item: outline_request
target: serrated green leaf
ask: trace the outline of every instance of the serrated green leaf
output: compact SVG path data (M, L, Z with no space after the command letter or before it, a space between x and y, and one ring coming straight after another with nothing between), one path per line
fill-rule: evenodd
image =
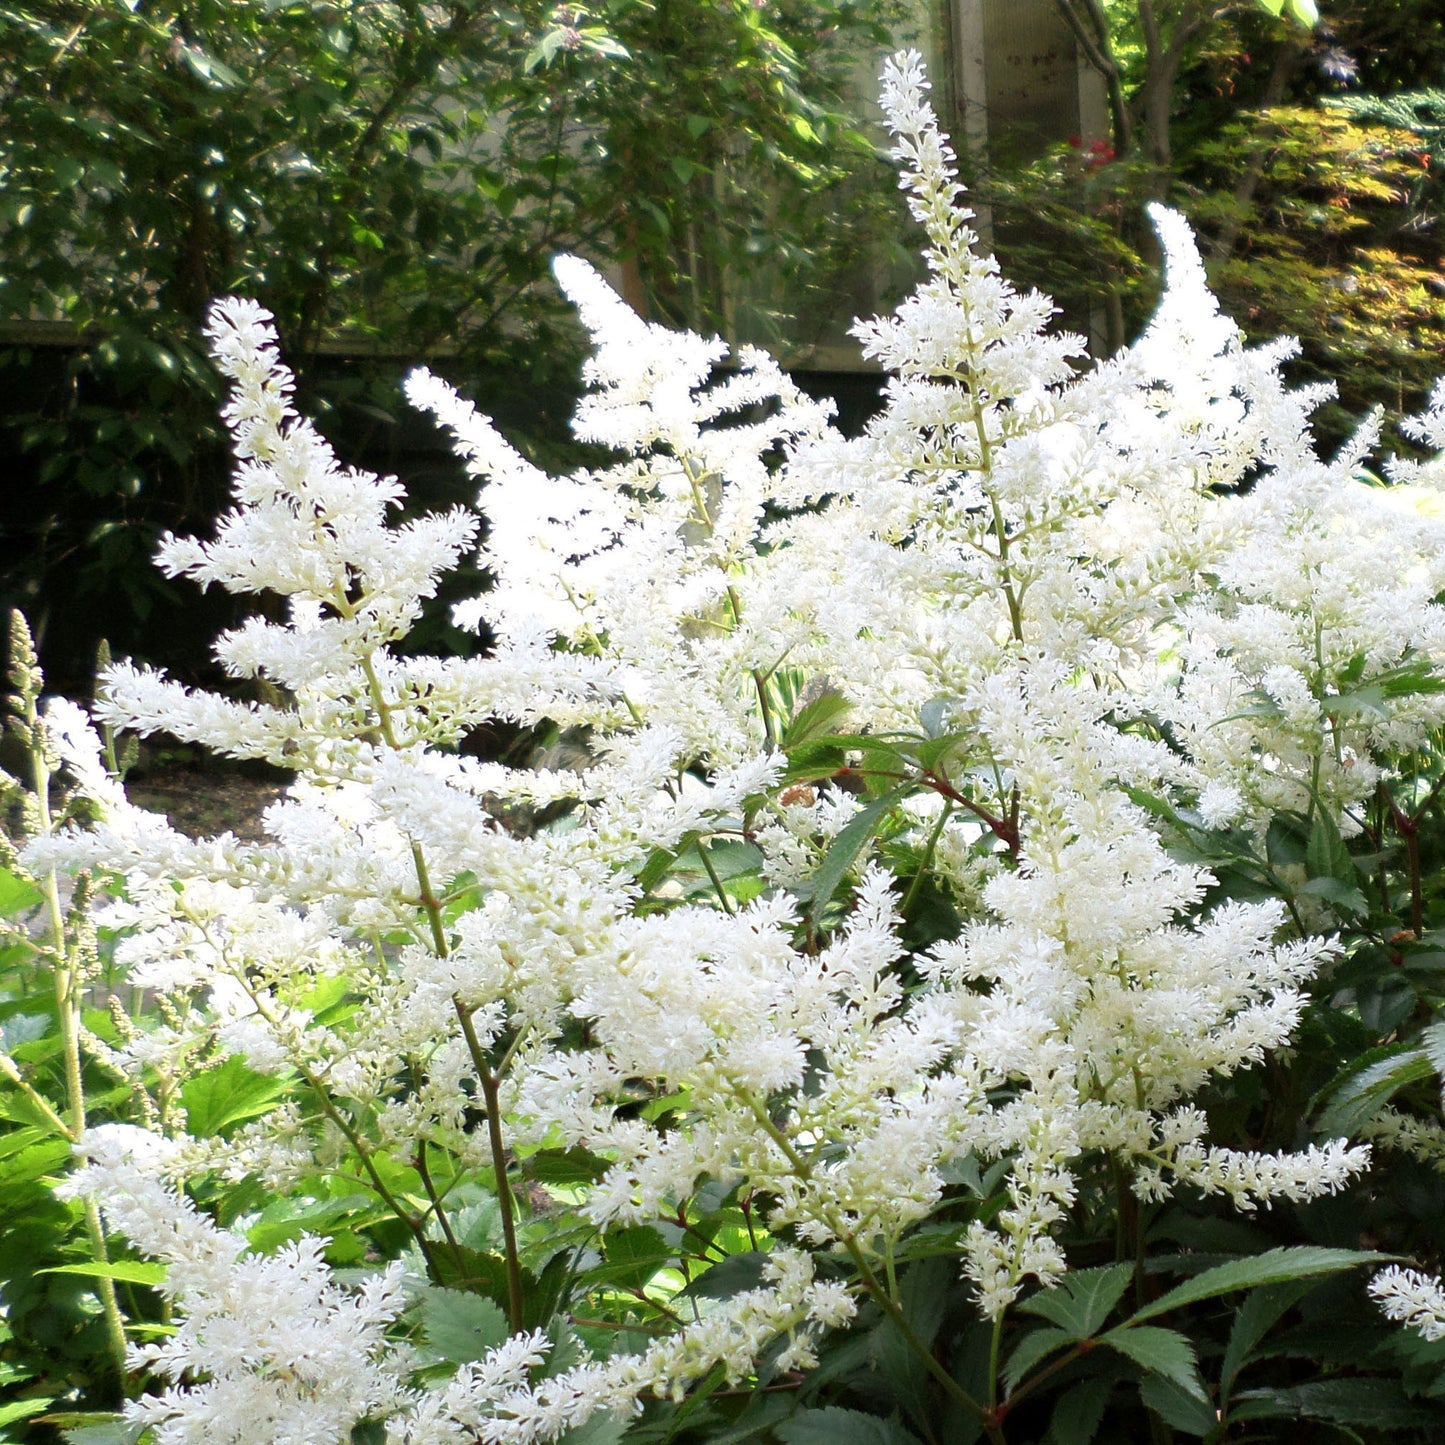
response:
M761 1284L767 1257L765 1253L749 1251L728 1256L698 1277L681 1293L687 1296L699 1296L707 1298L727 1299L746 1290L758 1288Z
M801 708L785 727L779 744L783 751L791 757L792 751L799 746L825 739L826 735L838 732L835 726L851 710L852 704L839 692L826 690Z
M1231 714L1216 720L1209 725L1212 729L1233 721L1253 718L1276 719L1284 715L1279 703L1267 692L1260 688L1249 689L1245 696L1255 700Z
M425 1343L440 1358L452 1364L464 1364L483 1358L488 1350L502 1344L509 1336L508 1324L501 1309L492 1301L480 1295L428 1285L422 1296L419 1311Z
M808 911L809 920L816 926L838 887L860 854L891 812L912 789L905 786L893 789L865 805L835 837L825 857L811 880L812 890Z
M253 1071L240 1056L231 1056L220 1065L190 1078L181 1089L181 1099L187 1114L187 1132L194 1137L212 1138L231 1125L269 1113L288 1088L287 1081Z
M682 853L688 850L703 835L697 830L689 830L679 841L675 849L658 848L653 850L636 878L637 885L644 894L653 890L663 879Z
M1331 876L1311 878L1296 891L1300 894L1322 898L1347 914L1357 917L1368 914L1368 903L1361 889L1357 886Z
M1084 1270L1066 1275L1056 1286L1037 1292L1018 1306L1020 1310L1046 1318L1080 1339L1094 1335L1114 1308L1128 1286L1133 1270L1131 1265L1124 1264Z
M565 1187L597 1182L605 1173L608 1166L605 1161L581 1147L569 1150L543 1150L527 1159L527 1169L529 1176L541 1184Z
M1420 1045L1425 1055L1437 1074L1445 1078L1445 1020L1431 1024L1423 1029L1420 1036Z
M1049 1437L1053 1445L1092 1445L1115 1384L1115 1380L1105 1377L1092 1377L1076 1384L1058 1397L1050 1422Z
M97 1414L89 1417L78 1415L72 1418L79 1420L91 1419L95 1422L62 1426L62 1432L69 1445L135 1445L148 1427L144 1421L127 1421L118 1416ZM47 1423L51 1423L56 1417L47 1418Z
M1316 1127L1321 1135L1350 1138L1398 1092L1412 1083L1431 1078L1435 1071L1428 1057L1419 1049L1407 1048L1371 1063L1341 1085L1320 1115Z
M1384 720L1389 716L1385 706L1386 694L1382 686L1372 685L1352 692L1328 696L1324 702L1324 711L1330 717L1346 717L1363 715L1372 719Z
M1427 661L1406 662L1376 675L1373 683L1388 698L1438 694L1445 691L1445 677L1435 671Z
M0 1404L0 1426L22 1421L44 1413L53 1401L53 1397L41 1397L33 1399L23 1399Z
M1314 1246L1294 1246L1278 1248L1213 1267L1169 1291L1131 1316L1129 1326L1195 1302L1233 1292L1286 1281L1325 1275L1368 1264L1389 1262L1393 1256L1370 1251L1355 1251Z
M627 1433L629 1422L617 1419L604 1411L593 1415L585 1424L567 1431L558 1438L558 1445L619 1445Z
M934 739L941 737L944 733L949 715L958 704L958 699L948 695L936 695L924 703L920 710L920 724L929 738Z
M848 749L834 737L824 737L796 745L788 755L788 762L779 780L783 785L819 781L831 777L845 766Z
M1219 1425L1214 1403L1182 1387L1171 1379L1159 1374L1150 1373L1139 1382L1139 1393L1144 1404L1155 1412L1173 1429L1202 1438Z
M1326 808L1316 807L1306 847L1306 869L1311 878L1333 878L1348 886L1358 887L1359 875L1334 819Z
M840 1407L827 1407L820 1409L805 1409L775 1427L775 1432L784 1445L918 1445L917 1436L895 1421Z
M31 910L42 901L42 894L31 881L18 875L9 869L0 868L0 916L8 917Z
M1286 1312L1315 1287L1316 1280L1308 1279L1288 1281L1254 1290L1249 1294L1236 1314L1227 1344L1220 1371L1220 1401L1226 1406L1235 1380L1239 1372L1250 1360L1253 1350Z
M69 1140L57 1136L25 1148L0 1164L0 1184L11 1185L38 1180L49 1174L62 1170L71 1159L73 1151Z
M649 1226L635 1226L614 1231L605 1237L603 1247L606 1266L602 1273L607 1281L629 1288L640 1289L662 1268L671 1263L674 1255L657 1229Z
M282 1198L266 1208L258 1221L247 1230L247 1237L253 1248L267 1253L305 1233L321 1235L329 1233L329 1226L350 1215L375 1210L375 1201L372 1196L358 1193L331 1199ZM386 1211L378 1211L378 1218Z
M1011 1393L1033 1368L1055 1351L1077 1343L1079 1336L1066 1330L1050 1327L1035 1330L1026 1335L1012 1353L1005 1367L1004 1379L1007 1390Z
M971 739L962 734L945 734L921 743L916 747L916 756L919 768L931 772L946 771L954 761L953 755L957 754L961 748L966 748Z
M41 1104L26 1094L17 1091L11 1094L0 1093L0 1119L26 1126L23 1132L30 1137L26 1144L45 1139L61 1139L69 1151L69 1140L46 1113ZM0 1159L16 1151L13 1146L0 1148ZM8 1136L5 1142L10 1146L14 1136ZM0 1088L5 1088L5 1081L0 1081Z
M1290 813L1285 815L1277 815L1272 819L1266 834L1266 856L1270 864L1275 868L1304 863L1306 834L1304 821L1298 814Z
M1442 1417L1439 1408L1414 1403L1406 1397L1398 1381L1379 1377L1353 1377L1316 1381L1293 1387L1245 1391L1238 1397L1241 1407L1234 1414L1234 1419L1267 1418L1250 1408L1258 1404L1274 1417L1319 1419L1340 1425L1379 1429L1438 1428Z
M1186 1393L1204 1400L1207 1396L1199 1379L1194 1347L1188 1338L1176 1331L1156 1326L1126 1326L1117 1327L1099 1337L1099 1343L1106 1345L1125 1355L1146 1370L1170 1380Z

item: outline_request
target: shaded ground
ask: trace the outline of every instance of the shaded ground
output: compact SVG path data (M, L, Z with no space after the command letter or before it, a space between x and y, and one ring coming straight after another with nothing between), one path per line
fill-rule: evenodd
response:
M262 838L260 821L263 810L283 792L286 781L279 775L261 778L249 772L212 764L203 768L187 763L152 765L127 779L126 790L135 805L166 814L175 828L193 837L211 836L228 831L249 842Z

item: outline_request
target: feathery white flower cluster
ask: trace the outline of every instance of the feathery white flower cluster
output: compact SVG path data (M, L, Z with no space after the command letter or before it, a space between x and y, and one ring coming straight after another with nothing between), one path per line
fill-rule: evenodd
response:
M1417 1271L1391 1266L1375 1276L1368 1288L1388 1318L1413 1330L1430 1342L1445 1338L1445 1288L1440 1281Z
M404 1356L398 1355L384 1333L404 1307L401 1264L394 1263L350 1292L335 1285L321 1256L325 1241L306 1235L272 1255L248 1254L245 1236L216 1227L171 1182L174 1145L156 1135L120 1124L91 1129L84 1144L84 1165L64 1186L65 1192L96 1196L109 1225L168 1269L161 1290L176 1308L176 1331L158 1343L130 1347L130 1365L172 1382L165 1390L127 1403L127 1418L152 1428L158 1445L196 1445L264 1439L283 1445L346 1439L353 1425L372 1416L389 1414L405 1403Z
M1194 1095L1287 1042L1330 941L1290 935L1280 901L1204 904L1211 876L1169 856L1145 806L1196 807L1209 826L1264 830L1277 810L1327 816L1344 835L1385 762L1441 727L1445 521L1353 479L1370 434L1327 464L1311 448L1307 395L1283 387L1284 346L1249 352L1213 301L1184 221L1157 211L1169 289L1149 332L1116 360L1078 371L1079 340L1047 333L1048 299L1018 293L979 255L916 55L893 62L883 84L910 207L927 232L930 276L893 317L859 324L865 350L894 371L881 413L851 442L765 357L748 351L722 380L723 345L641 322L583 261L561 259L556 274L598 342L576 432L621 454L616 465L553 479L532 465L446 383L418 372L407 392L448 426L483 489L493 590L457 612L498 639L487 658L404 657L394 645L477 530L461 513L388 526L396 485L344 469L293 408L268 322L254 305L220 302L209 335L233 387L238 503L209 543L167 540L161 562L173 574L288 598L288 621L246 623L217 644L228 670L287 688L287 705L238 705L123 665L107 674L100 718L295 768L298 781L267 816L268 842L189 843L118 796L76 718L59 728L102 822L36 843L34 857L113 871L126 887L107 915L135 981L171 997L170 1021L118 1050L133 1075L174 1075L211 1050L302 1081L324 1115L309 1142L316 1159L444 1157L452 1171L506 1177L506 1151L586 1150L596 1177L573 1187L579 1215L600 1232L678 1220L706 1184L760 1203L766 1278L644 1350L545 1374L549 1341L530 1329L441 1382L414 1388L407 1351L385 1337L400 1307L394 1271L350 1295L331 1282L313 1244L254 1260L166 1183L184 1168L228 1168L225 1141L131 1149L122 1165L102 1137L76 1187L113 1198L112 1224L172 1267L184 1334L154 1358L176 1384L144 1409L177 1440L202 1437L220 1387L257 1392L234 1420L312 1411L312 1440L339 1439L346 1421L385 1414L393 1443L553 1440L592 1413L683 1390L715 1367L741 1381L781 1334L785 1368L808 1364L818 1331L841 1326L966 1165L1003 1161L1000 1197L968 1225L961 1264L989 1317L1067 1268L1056 1235L1093 1160L1107 1156L1153 1199L1183 1182L1252 1207L1335 1192L1366 1166L1368 1151L1335 1141L1284 1157L1210 1147ZM455 746L471 727L495 717L587 728L589 755L571 770L476 763ZM960 920L952 936L910 954L895 859L931 873ZM292 1299L296 1361L280 1336L241 1340L236 1279ZM243 1130L230 1164L287 1174L308 1146L294 1110L278 1109L274 1158ZM304 1339L333 1319L353 1358L324 1380ZM561 823L520 834L497 815L516 803L561 808ZM848 1255L856 1284L818 1276L810 1250ZM1414 490L1439 486L1439 465L1396 471ZM1443 391L1419 434L1442 441ZM847 718L835 747L815 720Z

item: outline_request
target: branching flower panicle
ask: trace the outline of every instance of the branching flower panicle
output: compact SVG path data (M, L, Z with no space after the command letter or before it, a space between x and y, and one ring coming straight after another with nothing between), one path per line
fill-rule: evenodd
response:
M407 394L446 426L481 489L493 588L455 614L497 638L489 656L416 658L396 646L479 531L468 511L397 521L398 485L342 466L294 407L268 317L250 302L218 302L207 332L231 388L236 500L210 541L167 538L160 562L171 575L286 599L286 621L251 620L216 643L228 672L285 690L263 706L190 691L150 670L117 664L104 675L98 719L294 769L260 844L186 840L124 801L80 716L56 706L53 730L99 821L36 839L31 860L107 870L117 888L102 914L133 981L166 999L163 1024L118 1041L114 1065L139 1084L230 1059L293 1095L270 1115L204 1141L180 1138L183 1108L150 1133L93 1132L74 1183L140 1251L166 1262L178 1333L136 1357L167 1383L125 1410L164 1441L222 1439L217 1422L265 1421L269 1439L341 1440L362 1421L382 1422L392 1444L555 1441L602 1409L624 1415L705 1381L800 1369L869 1302L908 1340L896 1271L917 1231L947 1206L956 1264L995 1331L1024 1290L1068 1275L1064 1226L1106 1175L1121 1217L1188 1186L1253 1209L1335 1193L1368 1168L1369 1148L1336 1138L1284 1153L1213 1145L1199 1096L1290 1042L1312 982L1342 951L1299 889L1215 902L1215 875L1169 847L1177 821L1259 846L1282 815L1345 847L1392 761L1445 727L1445 569L1441 513L1357 480L1374 429L1330 461L1314 454L1307 417L1319 397L1283 385L1286 345L1249 350L1212 300L1186 223L1158 210L1169 290L1137 345L1087 370L1080 339L1050 331L1050 300L1014 290L978 246L916 54L886 70L882 96L930 274L892 316L858 324L863 349L892 372L879 415L852 441L765 356L670 332L636 317L584 260L560 258L555 274L596 340L576 434L617 454L614 464L549 477L444 381L415 372ZM303 1181L342 1164L391 1229L392 1264L343 1281L311 1235L268 1255L201 1214L184 1189L206 1173ZM573 729L586 746L563 767L475 761L458 748L469 729L494 718ZM430 1335L437 1296L463 1291L477 1320L505 1309L505 1329L458 1359ZM1371 1287L1391 1317L1439 1333L1435 1285L1393 1270ZM689 1281L725 1252L747 1254L751 1277L719 1298ZM578 1281L575 1318L538 1318L541 1281ZM596 1309L651 1343L589 1353ZM631 1277L625 1250L656 1237L677 1261ZM1000 1418L948 1376L938 1383L997 1440ZM1435 496L1439 462L1394 473ZM1445 442L1438 390L1417 437ZM922 892L949 924L918 938Z

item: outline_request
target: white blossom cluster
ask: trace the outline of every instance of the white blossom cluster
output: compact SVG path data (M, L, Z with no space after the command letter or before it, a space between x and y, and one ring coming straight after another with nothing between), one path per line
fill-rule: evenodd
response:
M1080 340L1048 332L1048 298L1017 293L979 251L916 55L888 67L883 97L930 274L892 317L859 323L864 349L892 372L883 409L855 441L755 351L719 380L724 345L642 322L584 261L561 258L556 275L597 342L576 434L620 455L615 465L552 478L526 460L448 384L418 372L407 392L448 427L479 482L493 589L457 613L497 638L484 658L407 657L394 648L478 530L461 511L393 525L396 484L343 468L293 407L268 318L249 302L218 302L208 334L232 388L237 503L209 542L167 539L160 561L173 575L286 598L285 621L249 621L216 644L227 671L284 689L284 703L238 704L123 664L106 674L99 720L293 768L298 781L266 815L267 842L190 841L130 806L106 778L80 719L60 729L101 822L35 843L34 859L109 870L125 884L105 915L135 982L171 1000L166 1021L116 1050L131 1074L174 1077L209 1049L303 1079L329 1112L312 1132L287 1108L224 1145L96 1137L76 1182L139 1249L167 1262L180 1331L146 1358L172 1385L126 1409L168 1440L215 1439L219 1413L279 1440L341 1441L360 1419L386 1419L391 1442L551 1441L593 1414L681 1391L717 1366L741 1381L780 1336L785 1369L809 1364L818 1332L847 1323L857 1300L808 1251L886 1264L967 1161L1005 1161L1003 1210L968 1227L962 1267L989 1317L1067 1268L1057 1237L1089 1160L1107 1155L1148 1199L1187 1184L1251 1208L1336 1191L1367 1166L1368 1149L1333 1141L1285 1156L1212 1148L1194 1095L1287 1043L1331 941L1290 931L1280 902L1204 904L1211 876L1165 851L1144 801L1196 811L1207 826L1262 830L1277 811L1324 812L1348 836L1388 757L1417 748L1445 721L1445 694L1422 681L1445 657L1445 463L1395 468L1395 489L1356 480L1373 429L1328 462L1314 454L1305 394L1280 381L1287 346L1250 351L1211 299L1185 222L1158 211L1169 289L1150 330L1120 357L1084 370ZM291 1178L356 1144L406 1160L423 1144L485 1170L491 1141L475 1120L484 1057L495 1061L507 1148L584 1147L606 1164L579 1207L600 1232L671 1216L709 1180L759 1199L774 1242L765 1279L645 1350L546 1374L547 1339L525 1331L447 1380L418 1385L393 1325L404 1305L394 1268L353 1289L332 1280L313 1240L261 1258L199 1215L178 1187L188 1169ZM963 920L955 936L911 957L902 940L903 897L881 846L862 847L827 915L814 892L829 851L872 802L833 776L789 781L790 730L818 697L835 700L855 741L911 739L889 841L926 859ZM479 763L456 748L469 729L494 718L586 729L588 755L567 769ZM721 858L724 845L754 859L757 888L688 890L649 863ZM1375 1289L1394 1318L1442 1316L1426 1287L1393 1274ZM514 804L562 808L562 822L526 833L504 826ZM639 1092L686 1101L665 1127L633 1107ZM1445 445L1443 390L1417 436Z
M1388 1318L1413 1330L1432 1343L1445 1337L1445 1289L1440 1280L1417 1271L1391 1266L1375 1276L1368 1288Z
M168 1268L161 1290L176 1310L176 1331L158 1343L130 1347L130 1365L173 1383L127 1405L129 1418L153 1428L158 1445L207 1445L213 1442L345 1440L355 1421L401 1408L407 1397L400 1368L405 1364L384 1333L406 1304L401 1289L403 1266L396 1262L351 1291L338 1286L321 1257L324 1241L308 1235L272 1255L248 1254L246 1236L216 1227L173 1184L174 1147L170 1140L129 1126L105 1125L87 1134L83 1166L66 1184L67 1191L101 1198L109 1225Z

